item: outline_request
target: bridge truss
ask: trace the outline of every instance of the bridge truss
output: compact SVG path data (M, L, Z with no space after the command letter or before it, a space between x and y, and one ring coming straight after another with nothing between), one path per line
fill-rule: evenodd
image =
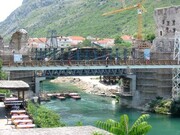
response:
M35 76L37 77L41 76L42 77L52 77L67 76L122 76L127 74L126 71L128 70L122 69L85 69L81 70L75 69L69 69L65 70L48 70L40 71L36 71Z
M172 81L173 86L172 89L172 95L173 99L179 99L180 97L180 68L173 68L172 72L173 76ZM180 64L180 32L176 32L175 34L174 47L173 60L177 60L177 63Z

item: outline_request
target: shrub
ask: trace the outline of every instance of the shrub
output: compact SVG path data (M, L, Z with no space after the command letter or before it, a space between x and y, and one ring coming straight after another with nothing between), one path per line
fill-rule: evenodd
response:
M27 110L31 117L32 115L34 122L35 123L37 127L45 128L60 127L65 126L65 124L64 124L60 121L60 117L59 114L56 113L42 106L35 104L31 103L33 102L28 102L27 109Z

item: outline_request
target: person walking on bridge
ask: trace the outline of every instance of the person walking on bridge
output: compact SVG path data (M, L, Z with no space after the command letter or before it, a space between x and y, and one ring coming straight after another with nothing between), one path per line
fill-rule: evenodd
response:
M108 67L109 61L109 56L107 54L106 61L106 67Z

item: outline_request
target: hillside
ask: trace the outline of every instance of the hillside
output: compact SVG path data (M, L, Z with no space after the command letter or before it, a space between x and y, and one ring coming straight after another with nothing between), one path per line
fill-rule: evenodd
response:
M102 16L103 13L122 8L122 3L118 0L42 0L23 0L22 6L18 8L8 16L6 20L0 23L0 34L5 38L10 37L17 29L24 28L28 31L30 37L47 37L47 31L53 29L57 30L57 34L66 36L73 35L87 36L102 37L113 37L117 35L126 34L135 34L137 30L137 13L136 9L126 11L116 14L109 16ZM154 32L155 28L153 16L154 10L156 8L169 6L174 5L180 5L180 0L146 0L144 4L143 4L147 12L143 14L143 33ZM131 3L126 0L126 6L133 5L141 0L134 0Z

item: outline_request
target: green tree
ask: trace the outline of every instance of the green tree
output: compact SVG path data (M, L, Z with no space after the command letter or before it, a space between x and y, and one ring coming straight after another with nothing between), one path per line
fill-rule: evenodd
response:
M155 39L155 34L153 33L149 33L145 36L145 40L147 40L151 42Z
M91 41L87 39L85 39L81 44L80 42L78 46L79 48L83 47L87 47L91 46Z
M124 42L122 38L120 36L116 36L114 42L116 44L122 44Z
M122 41L118 41L120 42L116 41L115 45L112 47L112 51L114 56L116 55L116 49L118 49L118 53L119 53L121 58L123 58L124 47L125 48L127 49L127 55L130 55L131 48L132 44L128 42Z
M120 117L120 121L118 122L115 121L111 119L108 119L108 120L104 122L100 121L97 121L97 126L116 135L144 135L148 133L152 127L151 127L146 120L150 117L149 116L148 114L144 114L139 117L131 127L129 127L129 119L127 115L125 114Z
M2 71L2 60L0 58L0 80L8 79L7 78L7 74L6 73Z

